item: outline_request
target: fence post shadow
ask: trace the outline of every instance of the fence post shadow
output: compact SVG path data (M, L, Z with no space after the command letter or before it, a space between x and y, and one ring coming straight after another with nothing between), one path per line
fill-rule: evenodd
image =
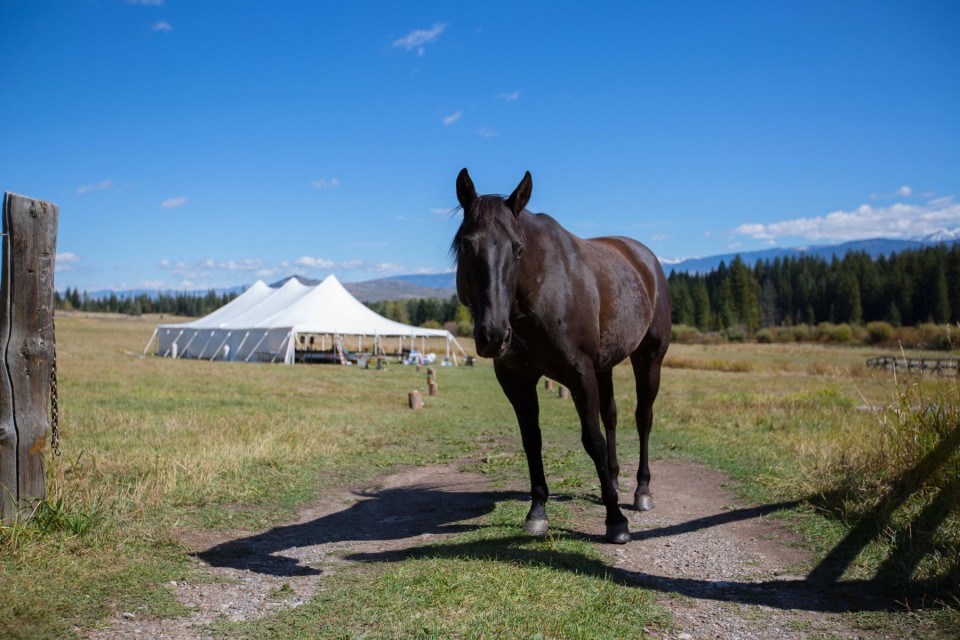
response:
M889 529L894 513L934 475L956 452L960 443L960 424L957 424L935 447L914 466L900 474L877 506L861 517L859 521L809 574L806 580L815 584L837 584L845 572L865 548ZM899 538L890 554L880 566L872 581L878 585L900 582L912 590L923 590L924 585L910 580L909 576L917 567L933 545L935 532L953 510L958 508L956 496L960 494L960 477L954 477L940 488L935 498L912 519L907 529L909 534ZM811 500L812 504L822 507L838 500L838 495L827 494ZM950 573L957 574L960 568L955 564Z

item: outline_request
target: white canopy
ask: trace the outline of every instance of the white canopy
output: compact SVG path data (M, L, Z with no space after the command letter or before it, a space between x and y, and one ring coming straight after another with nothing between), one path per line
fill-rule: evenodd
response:
M293 277L280 287L274 288L259 280L234 300L204 317L187 323L159 325L154 334L157 338L157 354L161 356L216 359L234 361L263 361L293 363L297 334L324 334L336 336L408 337L412 338L441 337L446 339L448 352L451 342L462 354L463 350L449 331L416 327L393 321L381 316L354 298L334 276L330 275L319 284L310 286Z

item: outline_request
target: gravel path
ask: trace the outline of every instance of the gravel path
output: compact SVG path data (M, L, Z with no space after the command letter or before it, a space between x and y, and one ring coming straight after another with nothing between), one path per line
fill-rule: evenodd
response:
M616 579L659 592L659 602L675 616L675 628L666 633L647 629L651 637L681 640L711 638L743 640L777 638L893 638L898 636L854 629L843 611L880 609L890 604L854 585L817 585L804 579L812 557L794 544L794 537L767 516L779 506L751 507L738 506L725 476L694 463L680 460L653 461L656 510L644 513L629 512L633 541L623 546L599 544ZM455 466L434 466L414 469L384 478L377 487L358 491L344 490L306 508L297 522L258 533L216 537L208 533L183 535L184 544L196 552L205 580L170 584L178 599L193 611L188 617L169 620L141 619L136 611L122 613L90 639L134 638L204 639L202 626L218 619L249 620L306 603L331 573L352 569L352 558L397 554L464 529L458 522L483 515L496 499L512 494L492 492L484 475L461 473ZM584 506L579 534L602 537L602 506ZM632 491L625 481L621 495L631 499Z

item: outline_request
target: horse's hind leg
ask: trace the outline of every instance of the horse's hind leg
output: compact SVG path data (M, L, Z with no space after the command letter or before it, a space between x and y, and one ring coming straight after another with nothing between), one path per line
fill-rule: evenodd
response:
M646 339L631 356L631 363L633 367L636 382L637 398L636 420L639 437L639 463L637 475L637 487L634 500L634 508L641 511L652 510L654 505L649 486L651 477L649 466L649 436L651 431L653 418L653 404L659 391L661 366L666 350L657 342L652 344Z
M495 370L499 383L515 411L520 429L523 447L527 460L531 486L531 507L526 517L524 527L527 532L534 535L545 535L548 530L548 522L545 505L549 495L542 460L542 443L539 422L539 405L537 395L537 378L530 380L495 362Z
M597 378L600 408L600 417L605 429L607 445L608 468L613 487L616 491L620 491L618 479L620 468L617 456L616 443L617 412L612 379L612 370L598 373Z

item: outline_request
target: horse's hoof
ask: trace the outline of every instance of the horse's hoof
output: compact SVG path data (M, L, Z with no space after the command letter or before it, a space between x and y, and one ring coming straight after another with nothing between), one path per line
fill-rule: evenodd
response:
M652 496L645 494L635 496L634 508L639 511L649 511L654 509L654 505Z
M630 540L630 536L627 522L617 523L618 524L607 525L605 538L608 543L617 544L625 544Z
M526 519L524 525L524 530L529 534L536 536L544 536L548 533L549 525L547 519Z

